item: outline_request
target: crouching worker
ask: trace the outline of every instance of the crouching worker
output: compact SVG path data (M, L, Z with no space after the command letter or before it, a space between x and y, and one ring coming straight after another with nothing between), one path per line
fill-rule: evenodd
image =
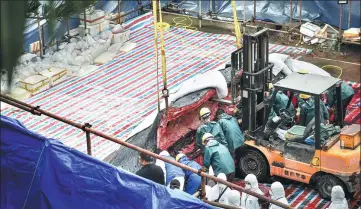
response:
M285 191L283 185L279 182L274 182L271 186L270 194L272 199L278 201L287 205L289 205L289 204L285 196ZM271 203L269 209L282 209L282 207L280 207Z
M228 145L223 132L222 129L219 124L215 122L210 120L211 113L209 109L207 108L202 108L200 111L200 119L202 124L201 124L197 130L196 135L196 145L193 151L192 152L196 151L197 149L201 149L202 153L204 153L204 146L202 143L202 136L206 133L211 133L214 137L214 139L224 146L228 147Z
M218 121L217 121L220 125L227 141L228 145L228 149L231 154L233 159L235 159L235 156L236 150L244 144L244 136L238 124L237 120L233 117L225 113L223 109L219 108L216 113L216 117Z
M164 173L161 167L158 166L153 164L152 162L152 158L148 155L144 153L140 153L139 160L139 164L143 166L141 169L136 172L136 174L142 177L150 180L159 184L163 185L165 184Z
M170 183L173 179L177 179L180 183L180 190L184 190L185 175L182 169L172 164L165 162L161 160L157 159L156 164L165 169L165 175L166 181L165 181L167 186L170 187ZM175 160L174 158L170 156L170 154L166 151L162 151L159 155L166 158L171 160Z
M241 202L241 208L248 209L260 209L261 207L259 203L259 199L258 198L243 192L242 191ZM264 195L264 193L259 189L258 185L258 181L255 175L253 174L248 174L245 178L245 189Z
M328 209L348 209L348 203L345 197L345 194L341 186L337 185L332 188L331 195L331 203Z
M221 144L217 141L214 138L212 134L208 133L205 133L202 138L202 142L205 147L205 150L203 158L203 165L207 170L211 165L212 167L215 175L218 176L218 174L222 173L226 174L227 178L228 181L233 182L235 175L235 165L228 148Z
M183 171L185 175L185 192L192 195L197 192L201 185L201 176L190 171L183 169ZM185 154L181 153L176 156L176 161L183 164L195 169L198 170L202 168L198 163L194 161L189 159Z
M217 184L212 187L207 195L205 196L209 199L207 200L218 202L224 204L228 204L228 201L229 193L231 190L229 187L219 182L217 182ZM217 176L217 178L219 178L225 181L227 181L227 178L225 174L223 173L219 173Z

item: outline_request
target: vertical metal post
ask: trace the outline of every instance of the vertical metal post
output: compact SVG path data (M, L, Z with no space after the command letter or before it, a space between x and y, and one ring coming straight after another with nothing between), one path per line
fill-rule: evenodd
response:
M336 86L336 111L337 115L336 113L337 119L336 117L339 126L343 129L344 123L343 117L344 119L343 111L343 107L341 93L341 84L338 84L338 86Z
M339 25L339 35L338 39L339 39L338 47L338 51L340 51L341 46L342 42L342 33L341 35L342 29L342 23L343 17L342 19L343 15L343 4L340 4L340 17L339 22L340 20Z
M67 23L66 27L67 25L67 35L70 36L70 22L69 24L70 21L68 17L66 21Z
M44 56L43 55L43 51L42 42L41 34L40 19L39 14L36 16L38 16L37 20L38 28L38 36L39 40L40 52L40 57Z
M320 128L320 97L321 96L317 95L315 97L315 146L316 150L320 150L321 149L321 145Z
M246 21L246 0L244 0L243 3L243 11L244 9L243 18L243 35L246 31L246 26L245 28L246 23L245 25Z
M299 16L300 14L299 21L300 26L302 23L302 0L300 0L300 12ZM300 44L302 41L302 34L300 34Z
M84 130L86 134L87 150L87 154L91 156L92 155L91 144L90 132L86 130L88 129L86 128L91 128L92 126L91 124L87 123L85 123L82 128L83 130L83 132Z
M45 43L44 32L44 28L45 27L41 26L41 39L42 41L40 42ZM45 48L47 48L43 46L42 48L42 52L44 56L45 54ZM44 45L46 44L42 44Z
M292 17L293 13L292 0L290 0L290 28L292 28ZM291 32L288 36L288 41L291 42L292 40L292 36Z
M254 0L254 16L253 14L255 20L256 18L256 0Z
M201 179L201 195L200 193L201 200L204 200L206 197L206 186L205 188L206 184L206 177L202 176Z
M120 23L120 0L118 0L118 6L117 4L118 12L118 21L117 21L119 25Z
M85 30L84 28L85 32L85 36L87 36L87 28L86 15L86 8L84 8L84 26Z
M202 15L201 11L202 13L202 0L199 0L199 28L203 27L202 26L202 20L201 19Z
M351 19L350 20L351 16L351 8L352 10L351 2L353 1L349 0L349 5L348 18L348 28L350 28L350 21Z

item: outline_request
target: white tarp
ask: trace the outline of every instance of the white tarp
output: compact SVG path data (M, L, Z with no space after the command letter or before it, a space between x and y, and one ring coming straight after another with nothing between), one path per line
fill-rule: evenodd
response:
M195 77L187 80L182 83L179 88L170 91L169 100L169 104L174 101L196 91L208 88L216 88L218 98L223 98L227 96L228 92L227 83L223 75L217 70L213 70L205 73L196 75ZM158 113L158 110L155 110L140 123L128 136L128 138L144 130L152 125ZM163 100L160 106L161 110L165 109L165 104Z
M317 66L310 63L293 59L288 55L276 53L271 53L269 56L269 62L270 62L274 63L273 74L276 75L280 72L281 72L286 75L289 75L293 73L291 72L298 72L301 70L307 70L310 74L314 74L326 76L331 76L330 74L321 68Z

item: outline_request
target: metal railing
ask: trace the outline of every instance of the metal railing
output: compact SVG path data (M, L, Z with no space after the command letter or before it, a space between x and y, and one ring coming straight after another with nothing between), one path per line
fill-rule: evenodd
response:
M209 201L205 199L205 179L207 178L219 183L223 184L229 187L240 191L258 198L259 199L287 209L292 209L292 207L282 203L249 190L237 185L208 174L200 170L197 170L173 160L171 160L154 153L127 142L105 134L94 129L93 129L89 123L81 124L72 121L44 110L40 109L40 106L33 106L21 101L12 98L6 95L0 94L0 101L1 101L31 113L38 116L42 115L42 114L82 130L86 133L87 151L90 156L91 154L91 144L90 133L95 135L137 151L148 155L152 157L174 165L181 168L192 172L202 177L202 184L201 199L205 202L212 205L229 209L237 208L232 206L226 205L220 203Z

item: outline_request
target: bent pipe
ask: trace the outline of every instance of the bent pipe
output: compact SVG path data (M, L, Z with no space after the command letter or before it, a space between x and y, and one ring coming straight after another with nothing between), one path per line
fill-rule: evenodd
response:
M252 191L247 190L244 188L235 184L229 182L208 174L202 171L202 172L173 160L166 158L152 152L116 138L105 134L91 128L89 128L83 125L64 118L41 109L39 107L33 106L21 101L17 100L5 95L0 94L0 100L11 105L15 103L18 104L18 108L22 109L31 113L32 109L36 113L40 113L52 118L60 121L98 136L102 137L109 140L113 142L127 147L142 153L144 153L152 157L163 161L192 172L199 175L210 179L214 181L225 185L229 187L234 188L240 191L258 198L259 199L263 200L286 209L292 209L294 208L287 205L272 199L264 196Z

